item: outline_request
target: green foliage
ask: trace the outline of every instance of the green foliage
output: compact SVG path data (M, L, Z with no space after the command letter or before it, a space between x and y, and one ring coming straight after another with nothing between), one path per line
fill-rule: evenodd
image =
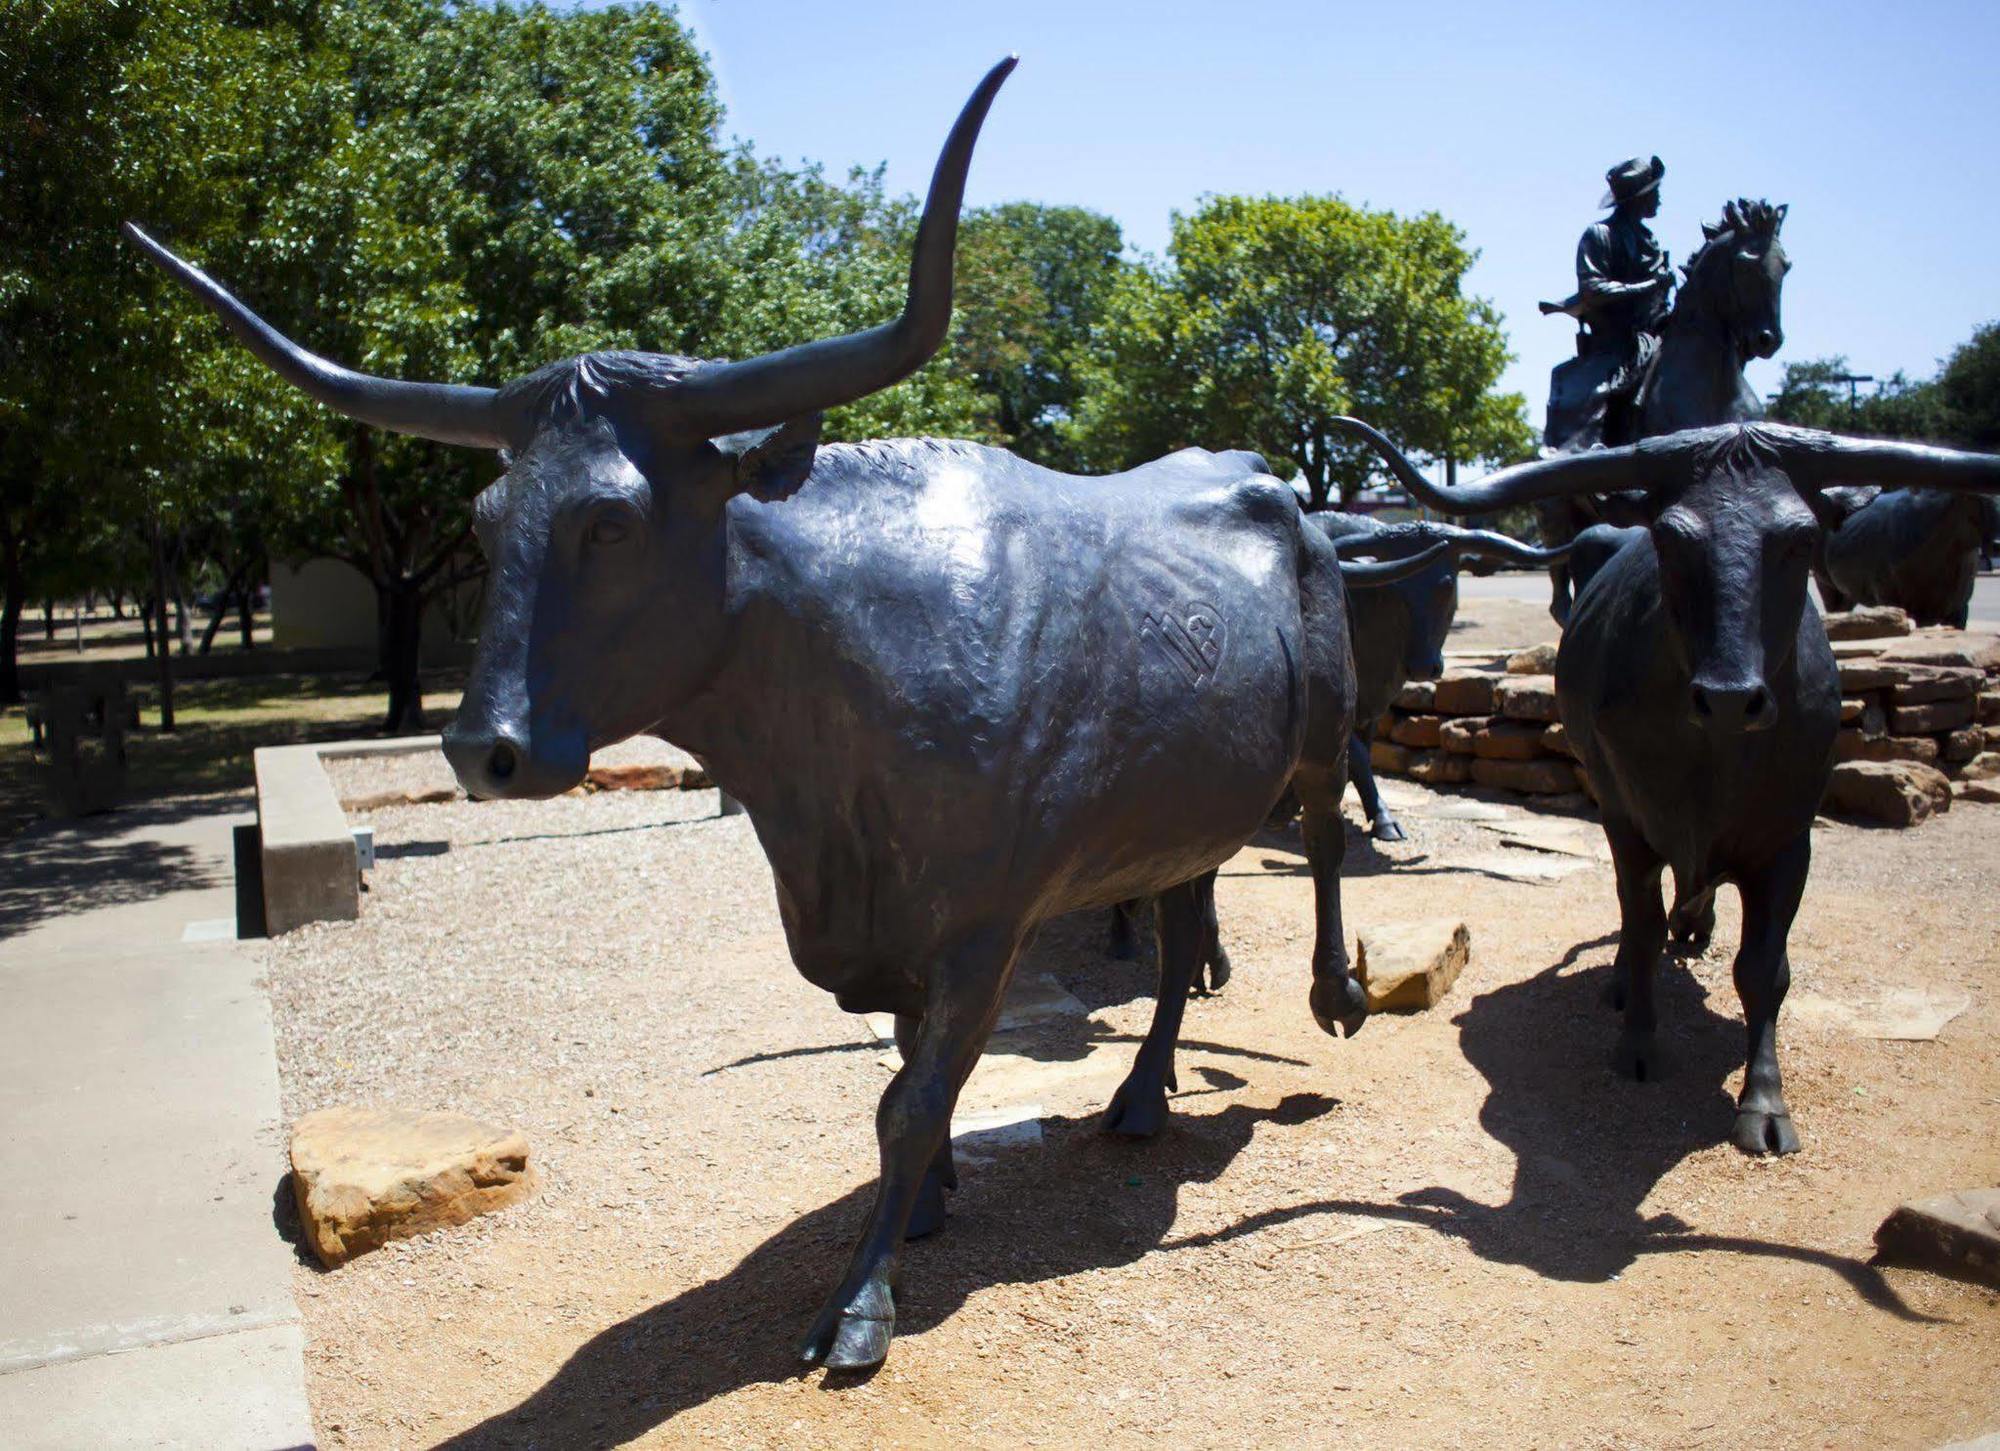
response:
M727 287L710 335L688 350L738 358L874 326L900 312L907 293L910 254L918 213L911 199L886 196L880 170L852 172L845 187L828 181L816 164L792 170L743 150L734 158L734 212L722 261ZM829 412L823 436L834 441L929 434L998 441L972 382L955 366L949 341L937 360L894 387Z
M1521 397L1491 392L1508 357L1497 311L1460 290L1474 257L1458 229L1434 213L1410 218L1358 208L1334 196L1297 198L1213 197L1192 216L1175 216L1167 266L1132 269L1117 282L1084 380L1087 396L1069 432L1084 457L1103 468L1127 467L1172 449L1189 445L1256 448L1284 473L1303 472L1317 506L1335 495L1349 500L1373 471L1372 457L1330 431L1329 418L1348 413L1366 417L1416 454L1502 461L1525 456L1533 445Z
M1844 355L1786 364L1779 391L1767 403L1767 416L1776 421L1850 434L1941 441L1951 432L1944 400L1935 382L1912 382L1900 371L1874 384L1853 389L1840 379L1852 371Z
M1015 452L1052 468L1075 471L1086 464L1066 425L1076 414L1084 398L1083 368L1124 267L1122 234L1115 220L1085 209L1019 202L973 212L966 217L959 245L954 330L955 366L969 377L987 410L990 431Z
M2000 451L2000 322L1990 322L1976 329L1971 339L1954 351L1940 372L1935 384L1946 414L1947 440L1963 447L1988 451Z
M1779 391L1768 403L1768 416L1777 421L1845 433L1932 442L1985 451L2000 451L2000 322L1977 327L1969 340L1955 349L1933 379L1913 383L1900 371L1878 382L1852 388L1840 379L1851 372L1847 358L1839 355L1786 365Z

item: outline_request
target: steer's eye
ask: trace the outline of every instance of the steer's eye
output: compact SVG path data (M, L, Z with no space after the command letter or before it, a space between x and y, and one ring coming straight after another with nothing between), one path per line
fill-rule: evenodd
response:
M587 536L590 543L597 546L607 546L619 544L629 537L631 530L630 520L615 512L606 512L598 515L590 524Z

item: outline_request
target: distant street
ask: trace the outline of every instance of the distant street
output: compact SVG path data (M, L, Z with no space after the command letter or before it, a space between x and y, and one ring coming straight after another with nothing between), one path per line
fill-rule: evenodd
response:
M1460 575L1460 593L1463 600L1506 600L1544 603L1549 595L1546 575L1541 573L1509 572L1482 577L1466 574ZM1981 575L1976 582L1970 610L1970 626L2000 631L2000 573L1989 572Z

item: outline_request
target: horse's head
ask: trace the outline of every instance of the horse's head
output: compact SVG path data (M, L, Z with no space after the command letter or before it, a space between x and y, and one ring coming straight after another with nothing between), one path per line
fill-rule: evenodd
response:
M1762 201L1736 200L1726 204L1721 222L1703 225L1704 243L1685 266L1685 279L1675 311L1693 307L1721 325L1736 343L1741 361L1774 356L1783 342L1780 299L1784 277L1791 266L1778 235L1788 207Z

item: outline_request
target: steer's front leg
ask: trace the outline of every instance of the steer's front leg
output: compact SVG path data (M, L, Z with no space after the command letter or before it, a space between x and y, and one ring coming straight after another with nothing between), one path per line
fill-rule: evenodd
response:
M881 1173L872 1213L840 1285L821 1311L802 1346L802 1358L838 1370L868 1369L885 1359L894 1329L894 1294L901 1244L929 1172L948 1138L954 1103L993 1026L1017 946L1016 938L993 935L966 944L939 963L931 980L926 1009L908 1036L903 1065L884 1092L876 1114Z
M1733 974L1745 1014L1747 1045L1745 1077L1731 1140L1748 1154L1788 1154L1798 1151L1799 1142L1784 1095L1776 1045L1777 1018L1791 979L1786 942L1806 884L1810 861L1810 837L1803 833L1762 873L1746 874L1739 884L1743 907L1743 932Z

